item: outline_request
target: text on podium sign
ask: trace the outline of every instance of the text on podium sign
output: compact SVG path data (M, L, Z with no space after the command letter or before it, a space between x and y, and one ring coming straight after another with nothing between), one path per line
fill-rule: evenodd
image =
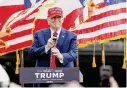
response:
M20 83L63 83L68 82L74 80L79 81L79 69L78 67L70 68L57 68L53 69L48 67L49 68L45 67L34 67L32 68L20 68Z

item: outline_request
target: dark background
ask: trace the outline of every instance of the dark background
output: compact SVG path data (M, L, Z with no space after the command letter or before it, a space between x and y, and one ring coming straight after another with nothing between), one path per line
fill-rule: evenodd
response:
M100 44L96 44L96 55L95 60L96 58L96 63L97 67L95 68L92 67L93 50L93 45L91 45L85 48L80 48L79 51L79 63L80 71L82 72L83 76L83 78L84 82L80 84L86 87L98 87L99 85L100 80L99 73L99 69L102 64L101 57L101 48ZM106 65L111 65L113 68L113 75L116 80L118 83L120 87L126 87L126 69L122 69L124 53L123 50L123 40L116 40L118 41L114 41L106 43L105 44L105 52L106 58L105 56ZM0 63L5 66L6 70L9 75L12 82L16 82L16 83L20 84L19 81L19 75L17 75L15 74L16 60L16 53L14 52L0 57ZM26 49L22 52L24 52L24 67L34 67L35 65L35 60L31 60L28 55L28 50L30 49Z

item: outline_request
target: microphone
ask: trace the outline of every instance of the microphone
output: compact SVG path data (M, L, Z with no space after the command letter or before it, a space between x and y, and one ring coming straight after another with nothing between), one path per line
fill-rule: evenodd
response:
M57 36L58 34L59 33L55 32L53 34L53 41L55 45L57 41Z

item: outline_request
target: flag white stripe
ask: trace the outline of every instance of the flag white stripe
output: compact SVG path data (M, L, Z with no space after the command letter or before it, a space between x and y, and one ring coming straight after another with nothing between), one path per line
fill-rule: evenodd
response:
M26 12L26 13L19 16L14 19L9 25L10 26L21 19L25 17L32 12L34 11L30 9L30 10Z
M127 8L127 4L126 6L127 3L125 2L123 3L121 3L112 5L106 6L97 10L96 9L96 13L95 11L93 15L97 15L101 13L105 13L105 12L118 9L123 8Z
M14 19L9 25L9 26L13 24L15 22L25 17L29 14L31 13L34 14L32 12L38 8L44 0L42 0L39 2L33 7L29 9L27 9L28 11L26 13L19 16Z
M74 10L78 8L82 7L81 2L80 4L79 0L57 0L55 4L56 5L53 5L44 9L46 10L43 12L42 13L43 9L43 8L38 11L38 15L36 16L38 20L39 19L43 19L47 18L47 10L52 7L59 7L63 9L64 10L63 13L63 17L66 17L64 16L69 15L67 14Z
M18 32L24 31L25 30L32 29L33 23L27 23L29 24L22 25L15 28L11 31L11 34Z
M29 23L27 24L18 26L11 30L11 34L24 31L25 30L31 30L33 26L33 23ZM8 35L3 35L1 36L0 37L1 38L6 36Z
M16 38L12 40L7 41L7 43L10 47L10 45L14 45L20 43L30 40L34 39L33 38L33 35L32 34L28 34L30 35L26 35L21 37Z
M104 0L93 0L93 1L95 4L104 2Z
M122 25L115 26L104 28L100 30L98 30L94 32L89 33L79 34L77 39L88 38L97 37L95 36L101 35L107 33L114 32L125 29L126 28L126 24L120 24Z
M8 0L3 0L0 2L0 6L6 6L17 5L21 5L22 4L23 5L24 4L24 0L10 0L12 1Z
M79 25L80 24L79 21L79 16L78 16L75 21L75 25Z
M120 13L120 14L108 16L109 17L103 17L102 19L91 21L90 22L82 23L81 25L77 26L78 27L73 30L79 30L88 28L93 27L97 25L101 25L100 24L112 21L123 19L125 18L126 20L126 16L127 14L125 13ZM117 18L117 19L116 20L116 18Z
M88 6L86 5L83 9L83 14L84 20L88 19Z
M1 32L5 32L6 30L6 28L8 24L12 19L13 18L14 18L22 11L24 11L22 10L20 11L19 11L11 15L2 28Z

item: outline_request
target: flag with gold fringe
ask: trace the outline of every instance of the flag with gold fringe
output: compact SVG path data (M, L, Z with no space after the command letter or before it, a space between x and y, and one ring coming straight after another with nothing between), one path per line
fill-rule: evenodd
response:
M64 12L64 17L66 21L62 24L67 26L65 27L69 29L73 24L74 27L74 22L79 16L81 21L82 20L83 20L82 16L83 12L83 6L84 8L83 2L82 2L78 0L58 0L34 0L36 1L35 5L30 5L31 7L24 9L24 8L18 11L13 12L13 15L11 12L10 16L7 17L5 22L1 25L0 34L0 44L3 44L1 45L0 46L0 55L3 55L8 53L11 52L22 49L23 48L27 48L31 46L33 38L33 33L38 30L43 28L48 27L47 20L47 15L46 13L48 8L49 8L53 6L57 6L62 8ZM31 1L31 4L34 3L33 0L20 0L20 2L27 1L29 2L24 3L26 7ZM17 4L12 2L10 3L4 0L4 3L8 3L9 5L11 4L13 5ZM69 6L69 10L68 8ZM80 21L79 22L80 24Z
M46 6L41 4L46 0L40 0L42 1L41 3L39 2L34 6L29 9L26 9L22 11L21 10L16 12L17 13L12 14L1 28L0 34L4 32L10 34L2 35L0 37L0 44L4 44L0 47L0 55L3 55L7 53L12 52L18 49L25 48L31 46L33 37L33 33L41 28L48 27L46 19L47 18L47 14L46 13L48 9L49 8L53 6L57 6L62 8L64 12L64 20L63 27L68 29L73 32L77 34L78 38L78 46L80 47L84 47L97 42L102 43L112 40L115 40L120 38L124 38L126 34L126 14L127 10L126 5L126 0L78 0L67 0L69 1L63 0L47 0L51 3Z
M124 38L126 34L126 30L127 16L127 9L126 4L127 4L126 0L89 0L94 2L96 6L96 8L94 7L90 7L93 8L93 13L87 18L89 19L83 20L85 21L81 24L75 27L72 31L78 35L78 39L79 47L83 47L89 45L89 44L98 43L96 42L102 43L107 42L111 40L115 40L117 39Z
M35 15L38 11L41 5L42 5L48 0L33 0L35 1L31 0L12 0L8 2L7 0L2 0L4 1L0 2L0 11L2 14L0 17L1 21L0 19L0 56L8 53L11 52L24 48L29 47L32 43L32 36L33 38L32 34L33 24L35 17Z
M125 38L126 34L126 28L127 16L126 18L127 9L126 4L127 4L126 0L33 0L36 2L34 2L30 0L20 0L16 3L11 3L4 1L4 5L0 3L0 5L2 8L0 7L0 10L4 15L1 16L0 29L0 56L5 54L11 52L22 49L22 48L26 48L31 46L33 38L33 33L43 28L48 27L47 20L46 22L47 16L47 10L51 7L57 6L62 8L64 12L64 18L63 27L77 34L78 40L78 47L84 47L90 45L88 44L102 43L107 42L111 40L117 40L115 39ZM105 63L105 59L104 46L103 44L102 51L102 63ZM94 45L93 66L96 67L95 58L95 47ZM125 69L126 55L126 50L124 50L124 58L123 62L124 62L123 66ZM6 9L10 11L9 13L4 13L4 9ZM16 9L11 12L12 11L10 9L14 9L15 6L20 6ZM8 8L8 9L6 7L6 5L10 6L12 4L12 8ZM12 2L14 1L16 0L12 0ZM22 2L25 1L24 3ZM7 19L2 19L5 18Z

